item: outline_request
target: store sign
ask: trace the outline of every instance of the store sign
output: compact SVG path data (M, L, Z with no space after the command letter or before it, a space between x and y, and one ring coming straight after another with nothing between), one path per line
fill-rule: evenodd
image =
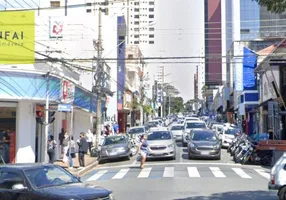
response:
M62 38L63 36L63 32L64 22L63 17L50 17L50 38Z
M74 101L75 91L75 87L74 83L71 82L67 80L62 80L61 93L61 102L64 104L68 104L73 102Z
M1 23L0 32L0 51L2 52L0 56L0 64L33 64L35 60L35 49L34 45L35 31L35 16L34 11L30 11L12 12L6 11L4 12L0 12Z

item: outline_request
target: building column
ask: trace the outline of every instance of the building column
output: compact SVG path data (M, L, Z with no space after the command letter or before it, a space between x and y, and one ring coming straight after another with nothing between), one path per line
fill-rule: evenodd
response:
M59 138L59 133L61 132L63 116L64 114L60 112L56 112L55 115L54 128L53 132L54 130L54 138L56 141L58 145L57 146L56 152L55 155L55 159L60 159L60 154L61 150Z
M19 101L18 106L17 104L16 125L16 163L34 163L35 161L35 151L36 129L35 110L35 106L33 103L25 101Z

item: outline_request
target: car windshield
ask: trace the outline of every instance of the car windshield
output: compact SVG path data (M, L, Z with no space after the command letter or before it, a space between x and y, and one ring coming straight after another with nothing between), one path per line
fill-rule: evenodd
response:
M126 137L122 136L119 136L115 137L107 137L104 142L103 145L104 146L118 144L122 144L126 143Z
M216 135L214 134L216 133L208 132L194 132L192 135L192 140L195 141L216 141L217 139Z
M186 126L186 128L190 129L197 128L206 128L206 127L205 123L191 122L192 123L188 122Z
M235 129L229 128L231 129L227 129L225 133L226 134L230 135L234 135L239 132L239 129Z
M132 128L129 130L129 134L135 134L144 133L144 128Z
M80 181L75 177L69 173L64 169L60 167L51 165L52 166L43 166L36 168L25 170L25 174L27 178L34 188L39 188L50 187L68 184L75 183L79 183Z
M175 131L176 130L183 130L185 128L182 126L172 126L171 130Z
M157 132L153 132L148 135L147 140L170 140L172 138L170 132L166 131L155 131Z

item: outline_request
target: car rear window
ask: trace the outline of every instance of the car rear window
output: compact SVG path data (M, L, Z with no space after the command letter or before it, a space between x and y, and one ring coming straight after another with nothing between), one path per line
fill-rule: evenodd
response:
M192 122L188 122L186 126L186 128L190 128L188 129L193 128L206 128L206 127L205 123Z
M172 126L171 130L183 130L185 128L182 126Z
M172 138L170 132L168 131L157 131L150 133L147 138L147 140L170 140Z

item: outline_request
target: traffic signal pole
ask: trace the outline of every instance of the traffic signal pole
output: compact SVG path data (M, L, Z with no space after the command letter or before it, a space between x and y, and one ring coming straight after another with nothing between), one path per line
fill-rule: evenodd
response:
M49 93L50 77L50 72L49 72L45 75L46 81L46 95L45 112L45 122L44 124L45 128L45 132L43 145L44 149L42 157L42 162L48 162L47 145L48 138L49 124Z

